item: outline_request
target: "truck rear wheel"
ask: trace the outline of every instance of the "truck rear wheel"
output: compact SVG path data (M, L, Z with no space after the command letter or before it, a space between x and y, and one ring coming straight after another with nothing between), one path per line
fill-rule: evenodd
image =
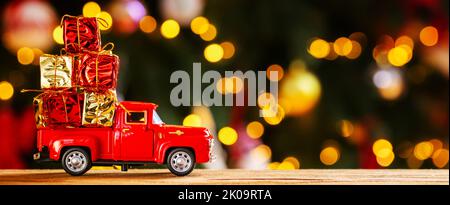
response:
M184 176L189 174L194 169L195 165L195 157L193 153L189 149L183 148L176 148L170 152L167 158L167 165L169 170L174 174L178 176Z
M69 174L74 176L78 176L82 175L90 169L92 165L90 156L84 149L78 148L69 148L64 154L61 161L62 163L63 169Z

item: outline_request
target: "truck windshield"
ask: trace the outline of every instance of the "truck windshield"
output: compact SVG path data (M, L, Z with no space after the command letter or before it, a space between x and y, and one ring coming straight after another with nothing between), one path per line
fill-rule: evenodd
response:
M155 110L153 113L153 121L152 119L153 122L151 123L156 124L163 124L163 122Z

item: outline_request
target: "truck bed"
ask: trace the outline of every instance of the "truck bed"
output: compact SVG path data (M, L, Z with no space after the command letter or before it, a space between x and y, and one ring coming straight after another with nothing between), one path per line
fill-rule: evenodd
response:
M66 142L63 144L72 143L74 147L78 144L83 144L87 141L96 147L96 153L92 153L94 160L95 158L108 159L113 159L113 149L115 137L113 128L60 128L54 129L45 128L41 129L38 129L37 140L37 144L40 149L43 146L49 147L52 143L54 147L59 145L53 142L60 140ZM54 153L50 152L50 158L55 158ZM81 139L84 143L80 143ZM58 150L57 146L54 150Z

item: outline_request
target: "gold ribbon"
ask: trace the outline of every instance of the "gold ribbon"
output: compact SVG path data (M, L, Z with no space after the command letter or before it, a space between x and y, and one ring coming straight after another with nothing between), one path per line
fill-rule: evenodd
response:
M118 103L118 104L121 108L125 110L125 112L129 115L131 115L131 112L125 108L125 105L124 107L122 103Z
M34 89L23 89L20 91L21 93L34 92L41 92L56 93L62 93L66 91L72 89L70 88L64 88L66 89L56 90L50 90Z
M92 18L96 18L99 24L100 23L102 26L107 27L109 26L109 24L105 19L98 17L94 17ZM88 18L90 17L75 16L67 14L63 15L63 17L61 18L60 25L62 27L64 19L64 18L68 17L79 18Z
M96 17L98 23L100 23L103 27L108 28L109 27L109 23L104 19L99 17Z
M63 102L64 106L65 113L66 123L69 122L68 117L68 115L66 103L66 99L64 95L62 95Z
M99 54L98 56L97 54L95 63L96 69L96 86L98 89L98 80L99 82L98 77L98 62Z
M112 55L112 50L113 50L115 46L114 43L110 42L109 42L103 46L100 50L101 51L95 51L83 50L84 53L87 53L95 55L102 55L100 54L108 55ZM106 49L109 45L111 48Z
M19 92L23 93L30 92L45 92L43 90L39 89L23 89Z

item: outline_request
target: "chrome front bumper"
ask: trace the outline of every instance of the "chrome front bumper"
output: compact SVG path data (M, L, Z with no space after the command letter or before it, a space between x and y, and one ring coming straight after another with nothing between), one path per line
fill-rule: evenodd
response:
M213 150L214 148L214 140L212 137L209 141L209 161L210 163L215 161L216 159L216 157Z

